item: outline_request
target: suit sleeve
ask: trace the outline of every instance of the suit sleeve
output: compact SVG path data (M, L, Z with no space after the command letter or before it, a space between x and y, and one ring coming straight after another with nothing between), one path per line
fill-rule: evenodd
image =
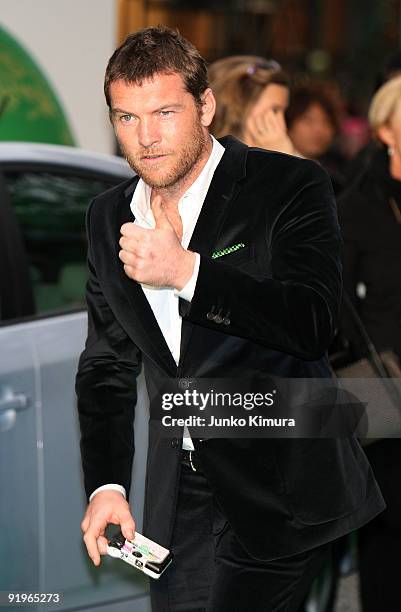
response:
M261 278L217 260L202 255L195 292L191 303L180 302L180 312L184 319L215 330L245 338L306 360L316 360L325 353L335 333L342 288L340 255L341 239L334 196L329 177L317 164L308 160L302 160L301 175L297 180L295 193L276 216L272 228L266 227L267 246L271 261L270 273Z
M88 279L86 293L88 313L88 332L85 348L80 357L76 381L76 390L78 401L78 411L81 434L80 445L86 495L88 499L91 493L98 487L107 483L121 484L129 495L134 448L134 436L133 429L134 413L137 397L136 378L140 371L141 359L140 352L117 321L104 296L97 274L93 258L90 219L94 202L88 208L87 219L88 253Z

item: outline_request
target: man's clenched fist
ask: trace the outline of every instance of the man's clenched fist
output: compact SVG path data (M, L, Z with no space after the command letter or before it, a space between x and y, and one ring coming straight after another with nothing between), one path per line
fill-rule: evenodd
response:
M125 274L134 280L154 287L170 287L180 290L184 287L191 277L194 269L195 261L195 254L183 248L176 233L163 208L161 196L156 196L151 205L156 225L154 230L139 227L133 223L125 223L121 228L122 237L119 242L121 248L119 256L124 265Z

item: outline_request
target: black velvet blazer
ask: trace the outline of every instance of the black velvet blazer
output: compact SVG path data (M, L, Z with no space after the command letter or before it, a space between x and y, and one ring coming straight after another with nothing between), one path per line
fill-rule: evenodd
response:
M144 534L169 547L179 480L182 427L173 429L169 438L154 412L154 400L166 378L236 378L271 374L281 377L312 378L331 377L326 352L335 331L341 294L340 235L332 189L326 173L314 162L279 153L250 148L230 137L220 140L226 150L216 170L188 248L201 254L199 275L192 303L181 300L182 330L180 361L177 368L140 285L127 277L118 256L121 224L133 220L130 203L138 178L134 178L96 197L88 209L87 222L89 246L88 317L88 339L80 360L76 386L81 430L81 450L87 496L97 487L108 482L121 483L129 492L133 452L133 421L136 398L135 378L143 358L151 406L144 520ZM227 439L193 439L211 487L240 541L254 557L266 559L287 556L334 539L362 525L385 507L366 457L355 439ZM238 243L246 245L241 249L214 260L212 253Z

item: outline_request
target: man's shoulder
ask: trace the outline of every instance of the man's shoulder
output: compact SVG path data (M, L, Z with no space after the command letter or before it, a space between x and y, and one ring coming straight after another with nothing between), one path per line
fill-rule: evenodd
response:
M231 167L231 173L236 172L251 183L272 184L276 183L280 185L284 184L294 189L300 188L309 183L331 183L328 173L318 162L295 155L254 147L250 147L233 136L225 136L219 140L228 153L222 157L222 164Z
M254 147L249 147L247 158L247 175L256 175L266 179L273 177L278 180L295 181L303 182L308 179L319 180L328 180L329 176L324 168L316 161L285 153Z
M111 208L120 201L127 199L130 195L132 196L139 178L138 176L133 176L110 188L94 197L90 204L88 211L92 214L98 211L104 212L105 207Z

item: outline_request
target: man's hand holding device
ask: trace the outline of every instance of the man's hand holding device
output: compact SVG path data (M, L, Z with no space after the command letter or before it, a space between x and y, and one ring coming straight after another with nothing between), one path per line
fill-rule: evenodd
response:
M122 493L112 490L104 490L98 492L93 498L88 506L83 520L81 524L81 528L84 534L83 538L89 555L95 566L99 565L101 561L99 556L107 554L107 549L108 541L104 534L109 523L113 524L120 525L122 533L126 539L133 540L135 533L135 521L131 514L129 505Z
M131 514L129 506L122 493L112 490L104 490L97 493L89 504L84 518L81 524L81 528L84 534L83 538L89 555L96 567L101 563L100 556L107 554L112 557L120 559L151 577L157 580L171 562L172 558L170 551L135 531L135 522ZM109 523L120 525L120 531L109 540L104 535Z

